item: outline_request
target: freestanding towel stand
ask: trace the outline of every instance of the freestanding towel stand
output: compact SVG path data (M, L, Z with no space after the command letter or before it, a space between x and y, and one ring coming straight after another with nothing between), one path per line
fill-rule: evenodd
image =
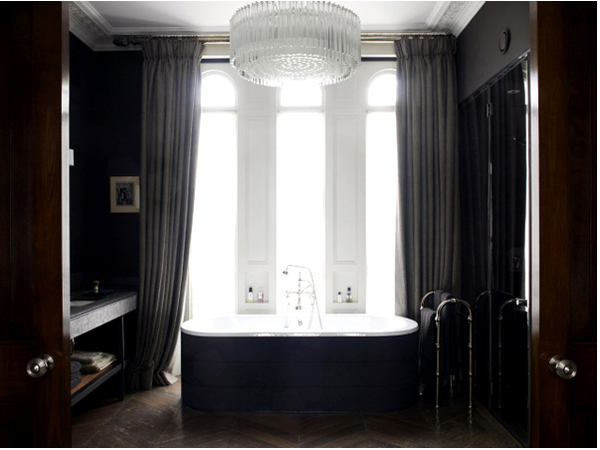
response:
M472 368L472 351L473 347L472 342L472 326L473 318L470 305L465 301L460 299L452 298L442 302L437 308L435 319L437 332L436 353L436 408L439 408L439 397L440 375L440 355L441 333L441 312L444 307L449 304L462 304L467 308L468 312L467 320L469 324L469 341L468 345L469 351L469 410L472 411L472 377L473 373ZM421 301L421 311L424 307L424 303L427 297L436 291L432 291L425 294Z

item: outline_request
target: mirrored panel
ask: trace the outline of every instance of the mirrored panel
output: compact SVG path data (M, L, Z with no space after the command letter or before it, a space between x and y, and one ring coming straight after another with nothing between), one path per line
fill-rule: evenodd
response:
M529 322L527 301L529 289L529 218L528 87L528 73L527 58L523 57L460 106L461 204L462 234L462 297L471 304L475 312L474 366L475 398L495 416L525 445L528 441L529 355Z
M491 342L492 391L490 398L490 408L519 436L526 437L528 410L528 315L526 287L527 267L526 261L528 189L527 100L527 65L525 60L503 76L489 88L492 111L490 117L491 204L490 225L490 234Z

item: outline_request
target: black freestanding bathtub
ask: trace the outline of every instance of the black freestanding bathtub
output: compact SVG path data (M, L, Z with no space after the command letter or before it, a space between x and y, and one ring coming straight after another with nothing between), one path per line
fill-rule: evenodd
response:
M182 326L182 397L184 404L195 409L208 412L385 412L401 410L414 404L418 398L418 325L412 320L400 317L379 317L351 314L345 315L337 314L323 317L323 331L303 330L284 327L284 316L233 316L225 318L187 321Z

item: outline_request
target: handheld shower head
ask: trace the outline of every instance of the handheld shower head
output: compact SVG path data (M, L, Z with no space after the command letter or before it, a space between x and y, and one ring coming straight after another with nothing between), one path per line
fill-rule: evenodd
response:
M285 269L282 273L285 275L288 275L288 271L286 270Z

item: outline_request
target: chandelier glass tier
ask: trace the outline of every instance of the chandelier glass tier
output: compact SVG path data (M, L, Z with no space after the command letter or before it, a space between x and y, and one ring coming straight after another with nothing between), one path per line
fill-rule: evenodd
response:
M279 86L295 84L327 85L343 81L355 73L360 63L361 52L360 18L350 10L328 2L296 1L266 1L252 4L239 9L230 20L230 62L242 77L257 84L269 86Z

